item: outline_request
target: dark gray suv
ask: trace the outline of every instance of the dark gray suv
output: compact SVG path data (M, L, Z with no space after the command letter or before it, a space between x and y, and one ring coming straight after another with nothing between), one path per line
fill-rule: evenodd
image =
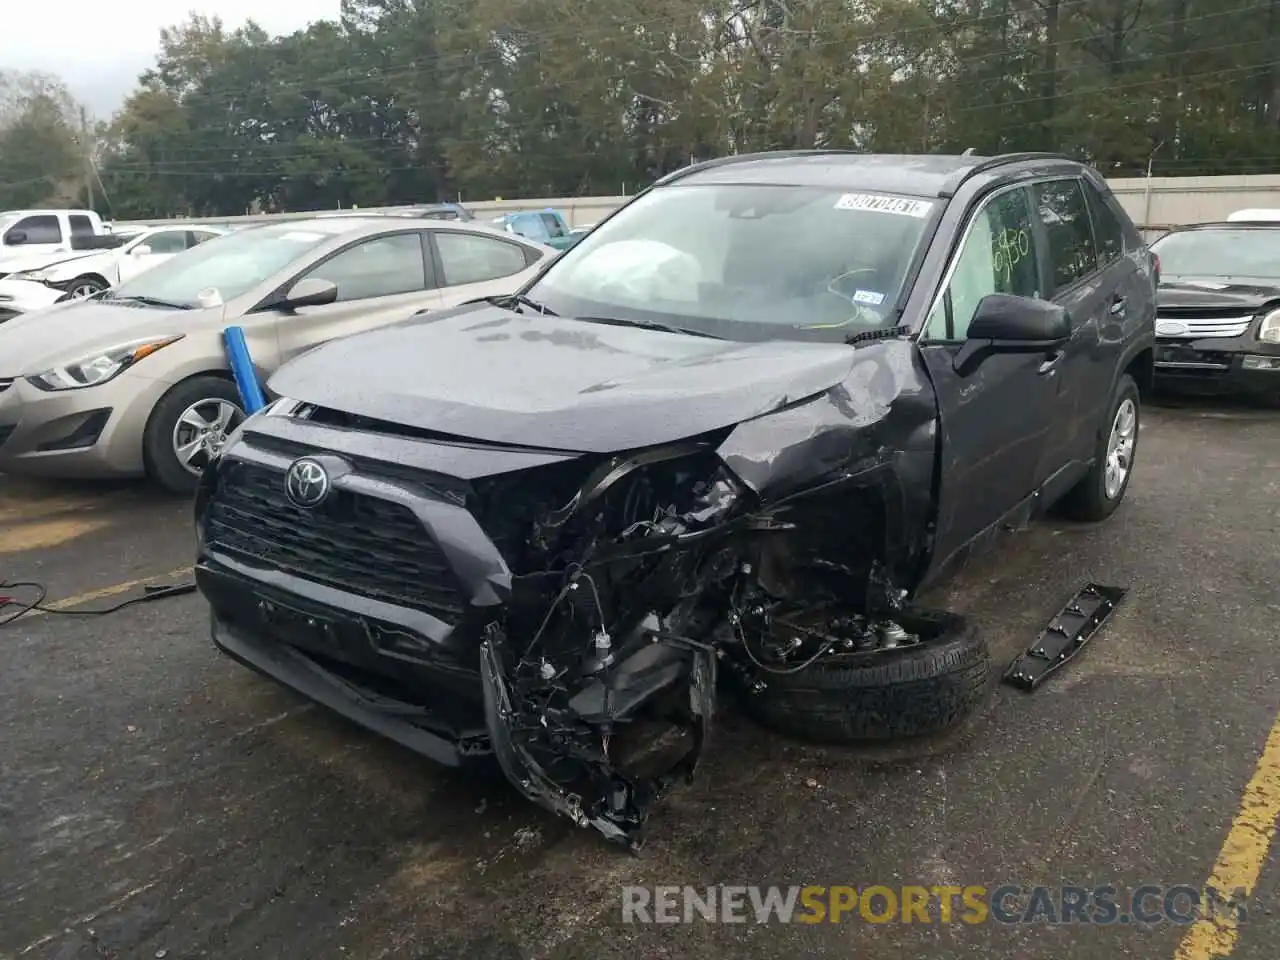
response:
M1156 273L1152 256L1096 171L1062 156L881 156L804 151L732 157L672 173L613 214L516 294L431 314L314 349L280 369L269 384L280 400L244 423L203 476L197 503L199 587L211 604L213 642L231 657L430 757L453 766L495 760L526 797L634 847L654 801L670 783L693 774L725 687L755 716L783 731L828 743L926 734L954 723L981 702L990 668L986 644L961 616L918 606L913 597L1003 530L1057 503L1084 520L1103 520L1119 506L1133 472L1142 390L1152 380Z

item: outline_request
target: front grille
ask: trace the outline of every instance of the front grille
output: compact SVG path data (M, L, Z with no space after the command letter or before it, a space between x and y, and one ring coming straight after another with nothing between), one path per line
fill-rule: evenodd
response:
M206 513L205 541L211 550L275 567L299 578L425 612L451 623L461 617L465 600L442 552L409 509L393 502L336 489L322 505L314 509L299 508L286 498L283 473L245 463L231 462L224 467Z
M1252 314L1240 315L1237 310L1229 313L1218 313L1211 311L1184 311L1168 309L1160 309L1157 314L1157 335L1184 339L1209 338L1230 338L1242 336L1248 329L1254 318ZM1185 327L1185 332L1170 332L1165 322Z
M0 394L11 387L15 381L13 378L0 378Z

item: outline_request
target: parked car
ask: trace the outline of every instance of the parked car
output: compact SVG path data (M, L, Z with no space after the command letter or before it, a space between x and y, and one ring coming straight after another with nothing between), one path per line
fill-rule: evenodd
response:
M800 152L735 157L685 168L643 192L513 295L361 334L295 358L272 377L273 405L243 423L202 478L196 501L199 588L211 604L213 642L229 656L446 765L496 760L524 795L613 839L636 844L654 798L694 769L713 722L717 670L725 670L754 713L783 730L826 742L928 733L953 723L981 702L990 662L984 642L960 616L918 608L913 597L1003 530L1057 503L1085 520L1104 520L1120 505L1134 470L1142 388L1153 369L1155 276L1153 259L1101 176L1075 161L1045 155L900 157Z
M543 211L531 212L519 212L502 215L493 219L492 223L507 232L521 235L530 238L559 250L565 250L577 243L581 236L574 234L567 221L558 211L549 208Z
M1159 259L1160 277L1155 373L1160 385L1200 393L1245 395L1269 404L1280 404L1280 221L1268 222L1259 220L1196 225L1170 231L1151 245Z
M17 317L0 327L0 473L90 477L146 475L173 492L192 491L201 470L243 416L221 340L222 329L233 323L242 326L260 376L319 343L401 320L420 310L441 310L472 298L517 290L555 251L520 238L513 238L478 225L430 220L407 222L382 216L360 219L298 220L255 227L207 241L105 292Z
M400 215L416 216L431 219L460 220L466 222L474 221L476 219L472 213L460 204L454 203L441 203L439 204L425 204L419 205L407 211L402 211Z
M1231 223L1246 222L1280 222L1280 209L1270 208L1252 208L1236 211L1228 216L1227 221Z
M326 218L375 215L414 218L448 220L455 220L470 222L476 219L472 213L461 205L452 203L442 203L440 204L423 204L408 208L395 209L347 210L318 214L317 216Z
M54 256L38 267L14 272L0 282L0 306L15 313L25 313L45 308L63 300L88 297L132 278L177 254L228 231L219 228L198 225L187 227L159 227L133 232L122 237L119 244L101 244L98 249L90 249Z
M99 236L110 233L109 228L93 210L77 210L42 209L0 211L0 279L13 270L27 266L33 258L70 251L73 237Z

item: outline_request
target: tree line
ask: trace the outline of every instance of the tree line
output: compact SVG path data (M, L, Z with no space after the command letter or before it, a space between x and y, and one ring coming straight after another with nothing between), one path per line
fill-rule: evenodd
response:
M887 152L1059 150L1093 162L1109 176L1233 174L1280 172L1280 0L1218 0L1212 7L1183 0L490 0L344 0L341 17L286 36L271 36L253 24L231 31L216 19L196 17L161 33L158 59L116 116L95 131L89 167L74 105L53 77L0 78L0 209L87 188L101 211L121 219L503 197L608 194L631 191L692 160L751 150L822 147Z

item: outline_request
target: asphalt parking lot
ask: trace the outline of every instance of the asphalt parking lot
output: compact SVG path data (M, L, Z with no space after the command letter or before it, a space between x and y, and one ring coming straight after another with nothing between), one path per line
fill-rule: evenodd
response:
M1280 604L1280 415L1200 404L1148 411L1129 499L1111 522L1092 528L1047 521L1014 536L930 599L975 618L1003 668L1084 579L1128 586L1130 594L1103 634L1073 663L1032 696L998 686L979 717L943 739L876 750L822 749L786 741L726 712L696 783L677 788L657 807L645 853L637 859L521 801L501 783L459 777L353 728L218 656L207 641L204 601L192 595L129 608L105 617L40 614L0 628L0 958L516 958L925 957L1274 958L1280 949L1280 865L1269 844L1280 802L1280 661L1275 650ZM1248 890L1248 919L1235 925L869 923L854 914L838 924L622 924L623 884L956 885L1202 886L1211 879ZM35 485L0 477L0 580L41 580L64 611L81 613L135 595L141 582L176 582L192 555L187 506L135 486Z

